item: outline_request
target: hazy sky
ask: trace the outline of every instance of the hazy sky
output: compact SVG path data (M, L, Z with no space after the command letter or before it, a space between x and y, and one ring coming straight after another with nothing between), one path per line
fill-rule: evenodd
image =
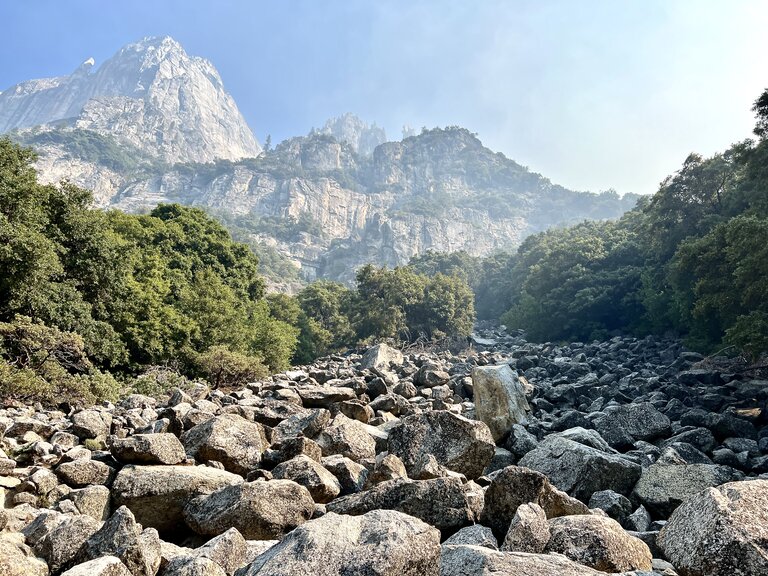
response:
M260 142L270 133L274 143L323 124L328 117L351 111L386 128L389 138L399 140L402 127L461 125L479 134L484 143L568 188L597 191L615 187L619 192L649 193L693 151L709 155L751 135L753 102L768 85L768 2L761 0L379 0L284 0L262 1L134 0L118 2L99 0L0 0L0 21L4 22L0 69L0 91L24 79L67 74L92 55L99 65L125 44L149 35L172 35L192 54L211 59Z

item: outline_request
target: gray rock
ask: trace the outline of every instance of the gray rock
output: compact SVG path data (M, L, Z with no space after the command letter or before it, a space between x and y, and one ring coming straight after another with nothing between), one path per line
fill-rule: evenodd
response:
M637 402L619 406L610 406L605 408L603 417L596 419L593 423L602 436L608 440L609 434L603 431L618 429L626 433L634 440L650 441L668 435L671 429L671 424L669 418L656 409L650 402Z
M171 465L181 463L186 457L184 446L175 435L168 433L159 433L157 434L136 434L124 439L115 439L110 446L111 453L119 462L133 464L160 464Z
M226 470L243 475L258 467L262 454L269 446L262 426L235 414L223 414L196 426L184 433L181 437L181 441L185 448L187 455L201 462L210 461L216 461L221 462Z
M480 524L476 524L461 529L444 541L443 545L466 545L487 547L493 550L499 550L498 542L491 529Z
M401 459L394 455L386 452L382 452L377 455L373 470L368 477L367 486L370 487L381 482L403 478L407 478L408 474Z
M205 557L189 556L178 556L170 561L163 571L163 576L227 576L225 570L215 562Z
M367 458L374 458L376 453L376 442L362 423L348 418L342 414L338 414L328 426L318 435L317 442L321 447L323 456L338 454L349 458L354 461L359 462Z
M525 421L530 408L525 396L525 390L517 375L507 364L497 366L484 366L473 368L472 375L476 416L487 424L495 441L500 441L508 435L514 424L519 424Z
M222 568L227 575L232 575L239 568L243 566L247 563L248 553L248 546L246 541L236 528L230 528L229 530L213 538L203 545L194 550L194 556L201 558L206 558L214 562Z
M490 431L484 423L467 419L447 411L433 411L406 417L389 431L388 451L402 459L409 474L413 473L421 458L426 455L433 455L440 464L471 479L479 477L493 458L495 447Z
M526 503L519 506L511 522L503 543L501 549L505 551L534 553L538 554L543 553L550 538L550 530L544 510L537 503Z
M611 490L606 490L593 493L589 501L588 505L590 509L599 509L604 511L611 518L622 524L632 513L632 504L628 498Z
M0 532L0 572L5 576L48 576L49 572L48 567L44 561L35 557L33 552L24 542L24 538L21 534L12 532Z
M349 400L356 399L357 397L354 391L350 388L339 387L319 385L301 386L296 389L302 401L303 406L307 408L328 408L334 404Z
M633 491L633 497L643 504L653 516L660 518L667 518L682 502L708 487L712 487L743 478L741 474L731 468L723 466L700 464L678 465L655 464L643 470L642 474Z
M659 534L657 541L664 553L679 571L687 576L719 576L768 574L768 480L754 480L750 481L726 483L716 488L708 488L694 495L677 508Z
M341 490L340 484L334 475L317 462L304 455L300 455L278 465L273 471L273 478L291 480L307 488L316 503L326 503L338 496Z
M84 487L90 485L103 485L107 486L111 485L115 475L115 469L104 463L94 460L80 459L72 462L65 462L59 465L56 469L56 473L63 482L70 486L75 488Z
M321 459L322 465L336 477L339 482L341 489L340 495L346 495L356 493L362 491L366 483L369 472L363 465L357 463L350 459L340 455L332 455Z
M82 563L62 573L61 576L133 576L126 566L117 558L113 556L106 556Z
M110 514L110 500L111 496L110 491L106 486L96 485L80 489L74 490L65 495L63 499L69 500L73 503L80 514L88 515L99 521L106 521Z
M492 528L494 533L500 540L505 537L511 522L521 504L534 503L540 506L548 518L577 514L590 514L587 506L555 488L544 474L526 468L515 466L510 466L492 475L492 481L485 492L484 505L481 520L483 524Z
M161 534L172 533L184 526L182 511L187 502L199 495L210 493L224 486L238 484L244 481L240 476L221 470L208 467L174 466L141 466L127 465L118 474L112 487L113 502L115 506L126 505L143 526L156 528Z
M71 417L72 425L71 432L76 435L82 440L100 438L105 438L109 435L112 421L112 416L108 413L99 410L91 409L78 412Z
M616 521L610 518L592 515L581 515L556 518L549 521L551 535L545 551L560 553L577 562L604 572L616 572L632 570L652 570L652 555L647 545L640 540L627 534Z
M404 359L403 355L400 351L385 344L379 344L366 351L361 360L360 365L362 369L371 369L388 370L392 364L398 366L403 363Z
M604 572L597 571L572 561L563 556L556 554L534 554L518 552L499 552L478 546L462 546L443 545L440 561L440 576L489 576L493 575L506 576L605 576Z
M87 540L100 528L101 523L88 516L69 516L62 522L55 526L40 539L34 546L35 554L46 561L51 572L55 574L68 567L74 560Z
M245 539L265 540L278 539L305 522L312 516L315 506L309 491L304 487L290 480L273 480L250 482L224 487L208 495L201 496L189 502L184 509L184 518L188 526L198 534L207 535L218 535L233 527L238 529Z
M651 516L643 505L640 505L634 512L627 517L624 523L624 527L628 530L636 532L645 532L649 530L652 520Z
M156 530L152 528L143 529L137 524L133 515L127 507L121 506L101 528L87 539L77 556L77 562L84 562L106 556L113 556L119 559L134 576L155 576L160 566L161 553L159 536Z
M584 502L588 502L593 493L602 490L610 489L621 494L629 494L640 476L641 466L620 456L603 452L561 437L550 437L541 442L539 447L525 455L518 464L545 473L555 486Z
M520 459L527 453L536 448L538 444L536 437L525 429L525 427L519 424L514 424L511 428L508 436L504 443L504 447L512 453L516 458Z
M440 560L440 534L436 529L417 519L392 510L375 510L361 516L342 516L332 513L306 523L289 534L279 543L260 556L246 569L240 572L239 576L287 576L302 575L343 576L355 574L369 574L379 576L438 576Z
M338 514L361 515L374 510L395 510L416 517L439 529L444 534L448 534L475 522L476 518L467 494L467 490L457 478L438 478L438 479L418 481L402 479L383 482L364 492L339 498L327 504L327 510Z

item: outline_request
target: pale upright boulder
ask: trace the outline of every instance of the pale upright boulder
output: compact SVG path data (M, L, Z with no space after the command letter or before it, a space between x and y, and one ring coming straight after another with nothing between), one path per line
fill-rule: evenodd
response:
M400 351L382 343L370 348L363 356L361 360L361 368L365 368L383 370L388 370L391 364L399 365L403 363L404 359L403 355Z
M707 488L684 502L674 512L658 536L657 543L679 572L688 576L740 576L768 574L768 480L753 480L727 483L715 488Z
M514 371L507 364L495 366L482 366L474 368L471 375L473 384L475 408L477 418L488 425L495 441L498 442L508 435L513 425L524 422L530 408L526 399L524 386Z
M440 544L440 534L438 530L420 520L393 510L375 510L361 516L348 516L331 513L306 523L292 531L280 542L261 555L246 569L241 572L242 576L274 576L307 575L338 576L357 574L368 574L380 576L437 576L439 572Z

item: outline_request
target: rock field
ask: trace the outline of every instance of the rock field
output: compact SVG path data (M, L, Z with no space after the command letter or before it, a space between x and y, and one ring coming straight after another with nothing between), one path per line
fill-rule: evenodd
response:
M237 390L211 390L199 384L158 399L133 394L117 403L60 411L34 406L0 408L0 573L4 576L431 576L580 576L604 574L686 576L768 576L768 382L725 370L672 340L617 338L602 343L534 344L495 328L481 330L470 350L461 354L399 351L380 344L361 354L332 356Z

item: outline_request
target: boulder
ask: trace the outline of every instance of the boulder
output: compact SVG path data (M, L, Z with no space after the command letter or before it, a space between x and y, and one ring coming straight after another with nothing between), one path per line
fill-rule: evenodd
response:
M87 409L74 414L71 419L72 423L71 432L83 440L89 439L104 438L109 435L112 422L112 417L109 413L93 409Z
M126 566L117 558L113 556L105 556L82 563L62 573L61 576L133 576Z
M491 529L480 524L475 524L461 529L444 541L444 545L464 545L481 546L489 548L493 550L498 550L498 542Z
M182 435L181 440L188 456L194 458L200 462L211 461L221 462L226 470L243 475L258 467L262 454L268 447L263 427L257 423L249 421L237 414L223 414L193 427Z
M332 405L341 402L358 398L351 388L317 385L298 386L297 391L301 399L303 406L307 408L328 408Z
M239 568L245 565L248 557L248 543L236 528L230 528L229 530L213 538L201 546L194 550L194 556L201 558L206 558L214 562L222 568L226 574L231 575Z
M474 368L471 375L473 384L475 408L477 418L487 424L495 441L500 441L508 435L513 425L521 423L525 421L530 408L526 399L524 386L516 374L507 364L496 366L481 366Z
M329 456L335 454L339 454L347 457L354 461L358 462L367 458L374 458L376 453L376 443L374 439L368 432L364 424L358 421L350 419L342 414L338 414L329 425L318 435L317 442L321 447L323 456Z
M159 433L155 434L136 434L127 438L114 440L110 447L111 452L115 459L122 463L133 464L156 464L171 465L181 463L186 457L184 446L175 435L168 433Z
M340 455L332 455L321 459L322 465L336 477L340 485L341 490L339 495L346 495L356 493L362 491L366 483L369 472L363 465L357 463L350 459Z
M544 474L518 466L510 466L493 474L490 484L485 492L484 505L481 520L483 524L492 528L495 535L501 540L506 536L509 527L519 507L524 504L534 503L540 506L548 518L577 514L590 514L586 505L555 488Z
M340 484L334 475L317 462L304 455L300 455L278 465L272 472L275 479L282 479L291 480L307 488L316 503L326 503L338 496L341 490Z
M53 575L68 567L73 562L85 543L100 527L101 523L89 516L65 516L64 520L56 525L34 544L35 553L46 561L50 570Z
M556 518L549 521L550 537L546 547L548 553L559 553L581 564L606 572L618 572L632 570L652 570L652 553L644 542L626 533L616 521L610 518L594 515L581 515Z
M228 576L223 568L209 558L185 555L181 555L171 560L162 572L163 576Z
M127 507L121 505L104 525L87 540L77 556L77 562L83 562L97 559L103 556L113 556L119 559L134 576L155 576L160 564L160 541L157 531L151 527L144 530L137 524L133 515Z
M622 524L633 513L632 504L628 498L611 490L606 490L593 493L589 501L588 505L590 509L599 509L603 511L610 517Z
M519 506L511 522L501 548L502 551L524 552L540 554L544 551L550 538L550 530L544 510L537 503L526 503Z
M432 411L406 417L390 429L387 447L389 453L396 455L402 460L409 475L415 475L416 467L424 456L433 455L439 464L451 470L464 474L467 478L474 479L480 476L493 457L495 449L493 438L487 426L482 422L471 420L447 411Z
M295 575L340 576L369 574L379 576L437 576L439 572L440 552L440 533L434 528L417 519L393 510L375 510L360 516L344 516L331 513L302 525L288 535L280 542L261 555L246 569L240 572L240 576L284 576Z
M48 576L49 572L48 567L45 562L40 559L35 557L31 549L25 544L23 535L16 533L4 533L0 532L0 572L5 576Z
M669 434L671 427L669 418L656 409L650 402L640 402L616 406L609 406L604 410L603 415L593 420L593 424L602 437L613 447L618 449L631 448L634 440L650 441Z
M56 473L61 480L69 486L76 488L84 487L90 485L104 485L109 486L112 482L115 476L115 469L102 462L86 459L80 459L70 462L65 462L59 465L56 469Z
M118 474L112 486L113 502L115 506L126 505L134 515L137 522L146 527L156 528L162 534L172 534L184 525L182 514L184 507L188 501L202 494L207 494L224 486L242 483L243 479L239 476L225 471L203 466L143 466L127 465Z
M315 504L308 490L304 487L290 480L263 481L249 482L224 487L210 494L198 497L190 501L184 508L184 518L188 526L197 533L203 535L218 535L233 527L238 529L244 538L256 540L278 539L305 522L311 517L315 508Z
M719 576L768 574L768 480L752 480L724 484L715 488L707 488L691 497L677 508L661 531L657 539L658 545L680 573L686 576Z
M586 503L594 492L609 489L621 494L628 495L640 477L641 467L637 464L618 455L606 453L562 437L548 437L534 450L527 453L518 464L542 472L560 489Z
M328 511L340 514L361 515L377 509L386 510L395 510L418 518L437 528L446 535L475 522L476 518L465 487L458 478L439 478L421 481L402 479L383 482L364 492L339 498L326 505Z
M600 572L572 561L565 557L557 554L534 554L519 552L498 552L485 547L460 545L443 545L440 561L440 576L489 576L493 575L506 576L605 576L605 572Z
M75 506L79 513L88 515L99 521L104 521L109 517L111 493L107 487L99 485L95 485L84 488L73 490L64 496L62 500L70 500Z
M714 487L732 481L742 479L742 475L730 467L706 464L692 464L680 465L654 464L642 471L642 475L634 488L633 495L654 516L658 518L667 518L682 502L709 487Z
M360 365L362 369L390 370L391 365L401 365L404 360L403 354L398 350L391 347L385 344L379 344L366 351L361 360Z

